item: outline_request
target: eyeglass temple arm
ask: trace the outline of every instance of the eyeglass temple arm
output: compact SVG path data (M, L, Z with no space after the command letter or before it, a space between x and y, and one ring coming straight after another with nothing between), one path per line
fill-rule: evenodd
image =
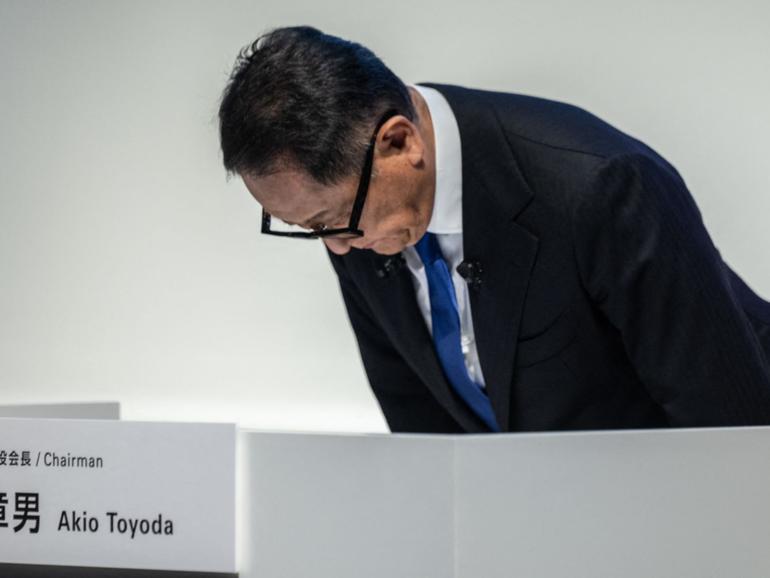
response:
M372 138L368 147L362 172L364 176L359 185L359 190L357 194L351 214L351 218L350 223L352 228L358 230L358 225L365 200L365 196L361 191L368 191L370 180L375 146L378 133L387 120L399 114L398 110L394 109L389 109L380 119L373 132Z

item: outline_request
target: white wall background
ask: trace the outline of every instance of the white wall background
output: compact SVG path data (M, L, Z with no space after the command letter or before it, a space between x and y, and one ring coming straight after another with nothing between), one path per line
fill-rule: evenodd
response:
M694 1L541 0L454 2L345 2L341 0L49 2L0 0L0 403L119 399L125 419L231 421L258 428L383 432L386 427L368 387L330 265L319 243L269 239L258 234L259 209L238 180L227 182L220 166L216 121L218 99L238 50L269 27L307 23L368 45L406 82L435 81L520 92L564 100L584 107L645 141L675 164L687 182L725 259L764 297L770 297L770 104L770 7L764 0Z

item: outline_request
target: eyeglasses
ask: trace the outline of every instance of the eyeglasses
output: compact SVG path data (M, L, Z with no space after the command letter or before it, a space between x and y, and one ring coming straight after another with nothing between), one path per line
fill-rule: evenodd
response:
M343 228L327 228L321 225L318 229L308 230L302 227L282 222L276 218L274 223L271 215L263 209L261 233L278 236L311 239L328 237L343 238L355 238L364 236L364 231L357 229L370 183L376 139L379 131L387 120L400 113L396 109L390 109L379 119L367 149L357 192L353 205L348 226Z

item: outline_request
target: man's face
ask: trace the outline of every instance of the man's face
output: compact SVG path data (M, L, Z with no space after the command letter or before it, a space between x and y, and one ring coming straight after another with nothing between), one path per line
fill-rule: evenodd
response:
M351 248L370 249L383 255L393 255L414 244L421 238L427 228L432 211L434 174L432 162L426 162L424 143L412 125L392 128L377 145L372 176L358 227L364 232L364 236L355 238L324 238L323 242L335 254L346 254ZM272 174L256 177L242 174L243 181L249 191L269 214L288 223L311 228L324 225L328 228L343 228L348 226L361 175L353 175L332 185L322 185L302 171L286 169Z

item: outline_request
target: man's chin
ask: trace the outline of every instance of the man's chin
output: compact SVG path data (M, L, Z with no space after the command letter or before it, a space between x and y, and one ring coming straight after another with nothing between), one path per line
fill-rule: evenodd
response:
M403 244L397 243L378 243L371 247L371 250L378 254L386 256L391 256L400 253L404 248Z

